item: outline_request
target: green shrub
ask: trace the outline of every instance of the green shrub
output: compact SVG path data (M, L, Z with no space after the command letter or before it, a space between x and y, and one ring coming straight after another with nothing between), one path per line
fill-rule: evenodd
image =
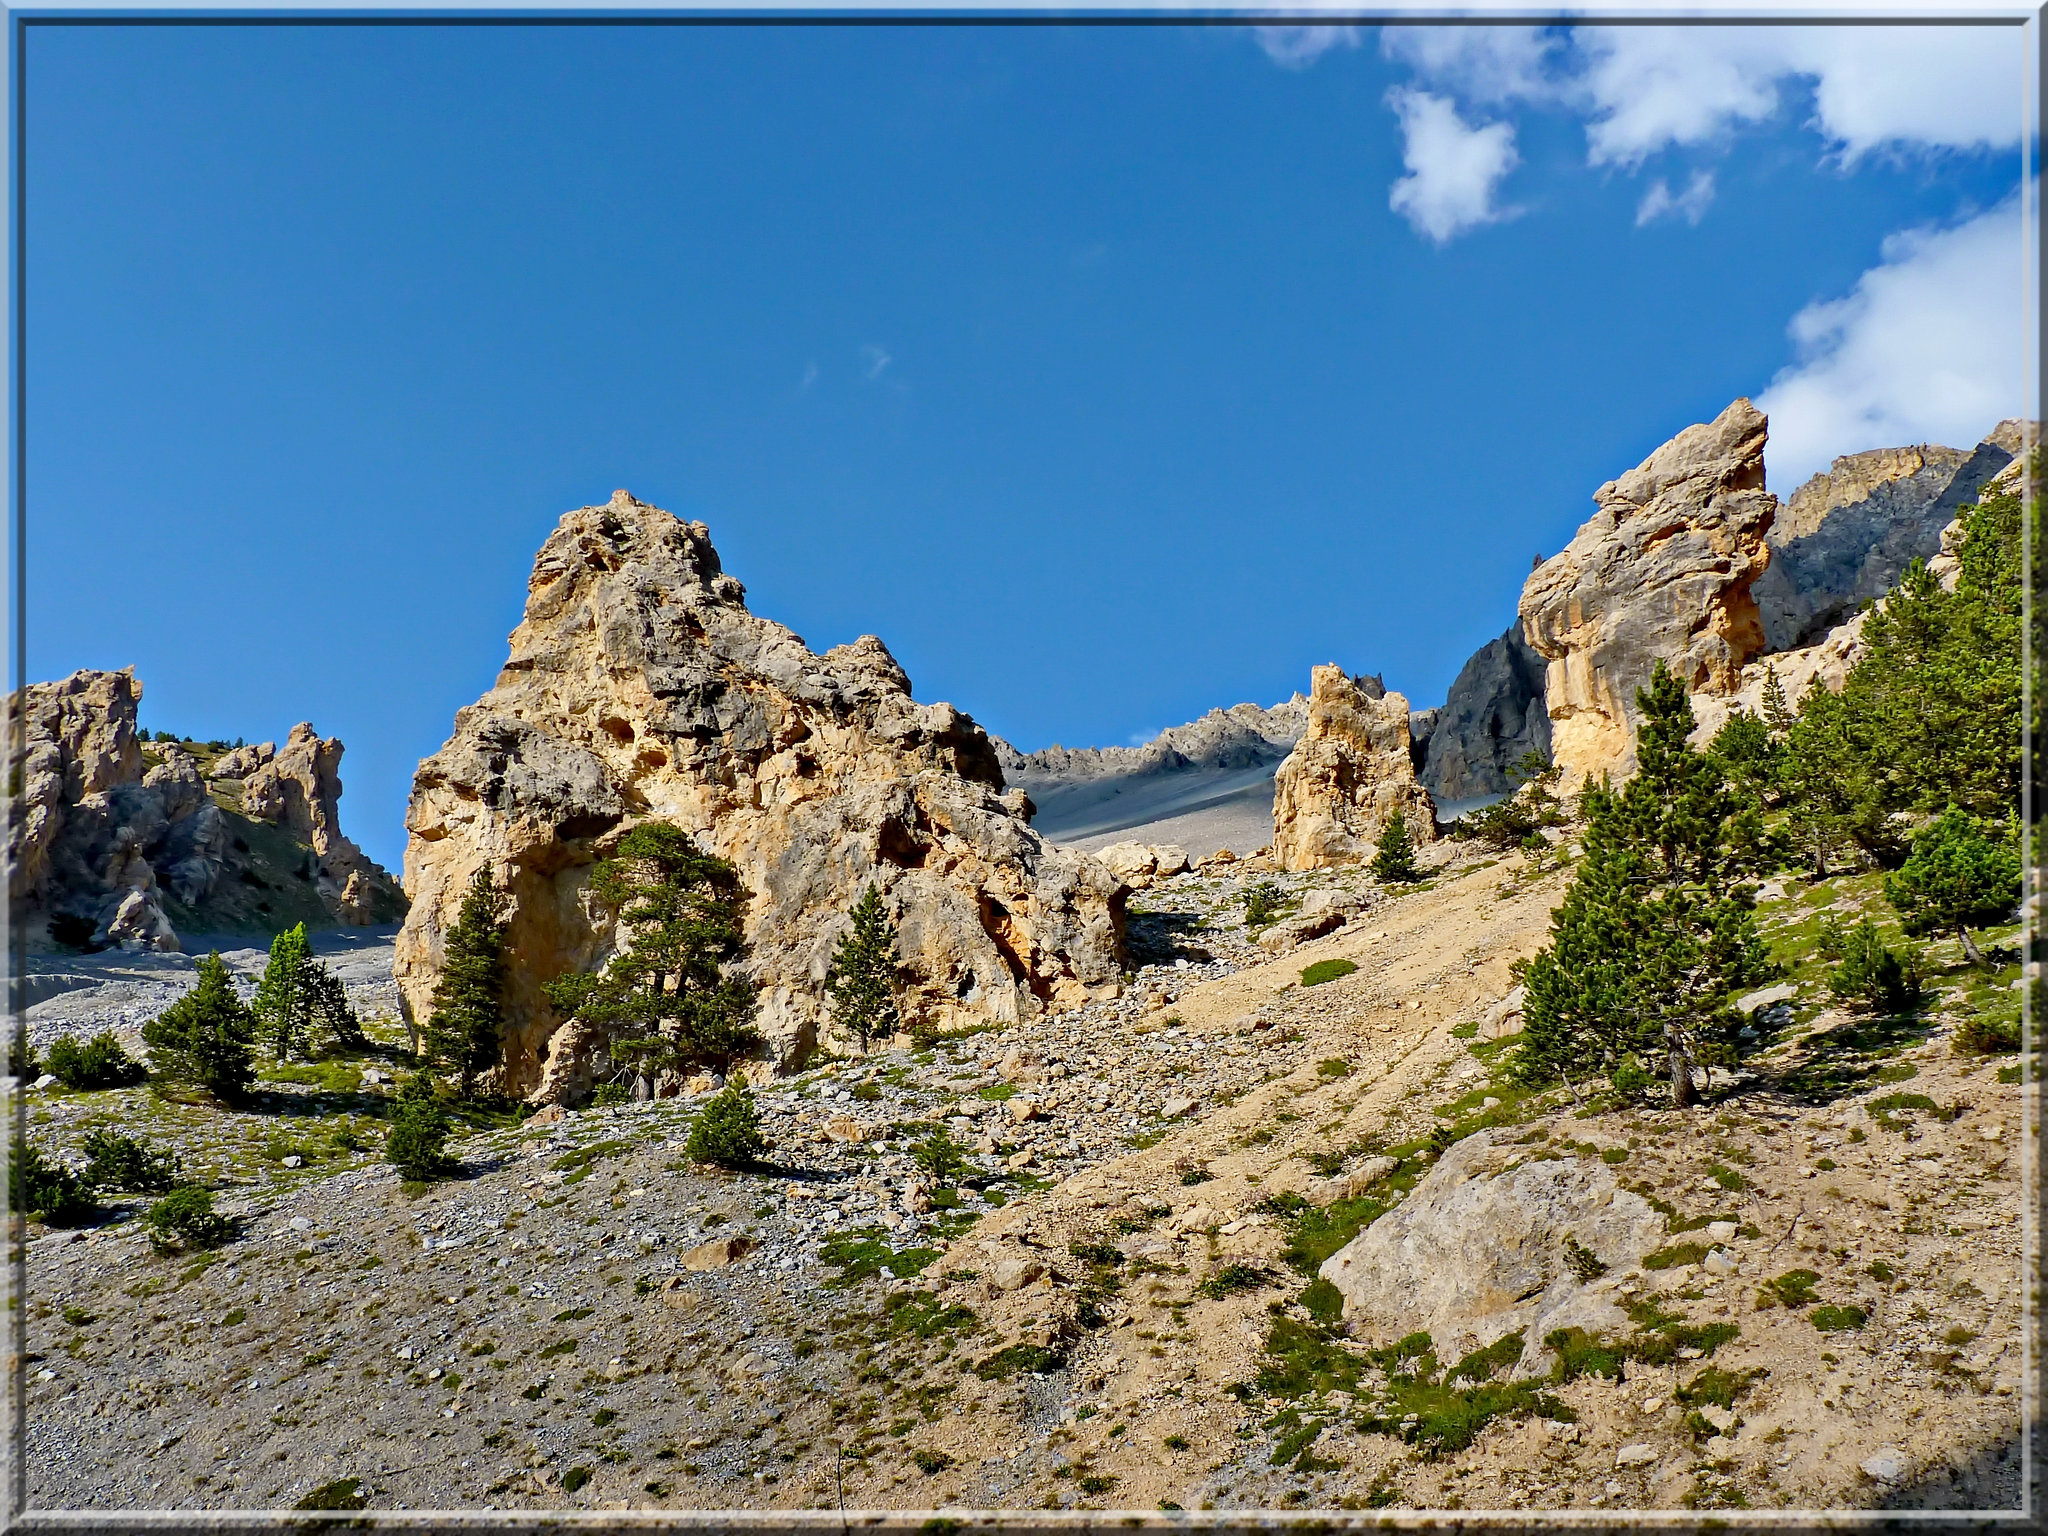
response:
M1301 983L1304 987L1319 985L1354 973L1359 967L1348 959L1336 958L1315 962L1301 971Z
M236 1234L236 1224L231 1218L215 1213L212 1193L196 1186L186 1185L175 1189L151 1207L144 1217L144 1225L152 1247L158 1254L215 1249L232 1240Z
M1005 1380L1021 1372L1038 1374L1057 1369L1064 1357L1056 1350L1036 1345L1016 1344L999 1351L974 1365L975 1374L985 1380Z
M1803 1268L1789 1271L1767 1282L1766 1288L1776 1301L1789 1308L1800 1308L1816 1300L1815 1288L1820 1277L1814 1272Z
M88 1181L67 1168L47 1158L39 1149L18 1135L14 1140L9 1169L10 1208L17 1213L33 1216L52 1226L76 1226L90 1219L99 1210Z
M312 1490L295 1504L295 1509L322 1511L357 1510L366 1507L366 1498L362 1492L360 1478L345 1478L328 1482Z
M563 1473L561 1485L565 1493L575 1493L590 1481L592 1473L590 1468L583 1466L574 1466Z
M592 1105L602 1108L618 1106L633 1102L633 1091L624 1084L610 1082L597 1085L592 1095Z
M1299 1299L1302 1305L1318 1323L1332 1328L1341 1320L1344 1302L1342 1294L1330 1281L1319 1277L1305 1287Z
M1283 895L1279 888L1270 882L1261 882L1248 889L1244 895L1245 921L1247 929L1262 928L1277 920L1284 901Z
M944 1452L929 1448L921 1448L913 1453L913 1462L925 1475L934 1475L954 1465L954 1458Z
M1867 1322L1867 1314L1862 1308L1851 1305L1824 1305L1816 1308L1810 1316L1810 1320L1815 1328L1824 1332L1854 1330L1861 1330Z
M2021 1047L2021 1022L2017 1015L1974 1015L1964 1021L1956 1032L1953 1048L1957 1054L1991 1055L2016 1053Z
M133 1085L147 1078L147 1068L129 1056L112 1032L101 1032L82 1044L69 1034L61 1036L50 1045L46 1068L69 1088L78 1091L94 1091Z
M686 1155L694 1161L742 1169L756 1162L768 1148L751 1094L743 1083L735 1080L708 1101L692 1125L686 1144Z
M911 1151L911 1158L935 1184L942 1186L954 1185L968 1170L966 1154L952 1139L947 1127L935 1126Z
M94 1130L87 1133L82 1144L89 1161L84 1177L88 1182L101 1189L141 1192L166 1192L178 1185L181 1165L176 1153L154 1150L131 1136Z
M7 1072L22 1082L32 1082L42 1074L42 1066L25 1030L17 1029L11 1034L7 1059Z
M1318 1068L1319 1075L1326 1078L1339 1079L1349 1076L1353 1069L1350 1061L1340 1058L1332 1058L1320 1062Z
M1697 1242L1683 1242L1649 1253L1642 1262L1642 1267L1647 1270L1658 1270L1699 1263L1704 1259L1708 1250L1705 1245Z
M1879 1014L1898 1015L1910 1012L1920 1002L1922 982L1920 955L1908 945L1895 951L1884 944L1874 923L1866 917L1841 940L1841 962L1829 974L1830 990L1837 1001L1861 1003Z
M1606 1273L1608 1266L1573 1236L1567 1233L1563 1241L1567 1266L1581 1283L1588 1283Z
M1270 1277L1263 1269L1255 1265L1240 1262L1227 1265L1206 1279L1196 1288L1199 1295L1211 1299L1222 1299L1231 1295L1259 1289L1269 1283Z

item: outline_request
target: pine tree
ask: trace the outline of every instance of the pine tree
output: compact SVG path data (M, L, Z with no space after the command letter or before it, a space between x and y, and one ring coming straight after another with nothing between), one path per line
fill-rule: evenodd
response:
M643 1076L703 1063L722 1069L759 1043L752 1021L757 987L735 970L746 954L741 925L743 895L733 865L699 850L687 834L667 823L648 821L623 836L616 854L593 870L591 893L616 913L627 940L599 971L564 974L545 986L551 1002L568 1017L592 1024L610 1037L613 1060Z
M397 1167L404 1178L423 1181L444 1177L456 1167L455 1161L445 1153L445 1142L451 1127L438 1099L433 1078L426 1072L414 1072L401 1087L395 1102L386 1141L386 1161Z
M143 1027L143 1038L151 1049L153 1067L163 1077L198 1084L222 1099L235 1099L245 1092L254 1078L250 1047L258 1024L253 1013L238 997L226 967L216 951L200 963L196 987Z
M841 1029L858 1038L864 1051L876 1037L886 1039L898 1031L900 1018L895 996L895 934L876 886L870 885L850 912L851 926L839 938L824 987L832 1001L834 1021Z
M359 1051L367 1045L359 1019L348 1000L344 983L327 965L315 959L305 969L304 980L309 996L309 1016L323 1025L331 1038L331 1047L336 1050Z
M732 1168L743 1168L757 1161L768 1148L751 1094L743 1083L735 1081L707 1101L693 1123L685 1144L686 1155L695 1161L713 1163Z
M2009 840L1987 836L1975 818L1952 804L1937 820L1914 836L1910 857L1884 881L1886 897L1901 914L1907 933L1955 932L1971 963L1982 966L1986 961L1971 936L1969 928L1995 923L2007 917L2021 900L2020 858Z
M1772 666L1767 664L1761 703L1763 723L1774 738L1781 739L1790 728L1792 717L1781 682Z
M428 1061L456 1075L458 1096L468 1099L478 1077L501 1064L503 1050L505 963L505 928L501 919L502 899L493 884L489 864L474 872L456 917L445 938L443 968L431 1000L431 1012L422 1030L423 1051Z
M1383 828L1370 869L1375 878L1385 883L1405 883L1420 880L1421 874L1414 861L1414 844L1403 812L1396 807Z
M1639 690L1638 773L1617 793L1596 782L1582 791L1583 853L1573 883L1552 918L1551 941L1523 970L1525 1027L1516 1070L1527 1081L1542 1081L1577 1070L1603 1071L1625 1093L1665 1075L1676 1107L1693 1102L1695 1067L1729 1059L1740 1023L1730 999L1773 973L1755 924L1752 888L1736 883L1737 862L1728 843L1729 826L1741 808L1716 760L1687 745L1695 721L1683 689L1660 662L1647 689Z
M279 1062L289 1061L294 1047L303 1045L311 1030L315 992L308 984L308 972L313 960L303 923L273 938L269 960L253 1000L254 1011L268 1031L272 1052Z

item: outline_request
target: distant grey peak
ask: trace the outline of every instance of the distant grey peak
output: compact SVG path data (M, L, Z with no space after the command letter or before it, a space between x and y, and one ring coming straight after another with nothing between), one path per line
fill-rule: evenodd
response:
M1141 747L1068 748L1058 744L1030 754L1019 753L1008 743L993 739L1005 774L1040 779L1082 780L1139 774L1171 773L1191 769L1240 769L1276 764L1286 756L1307 726L1307 699L1297 691L1290 699L1266 708L1249 702L1211 711L1195 721L1167 729Z

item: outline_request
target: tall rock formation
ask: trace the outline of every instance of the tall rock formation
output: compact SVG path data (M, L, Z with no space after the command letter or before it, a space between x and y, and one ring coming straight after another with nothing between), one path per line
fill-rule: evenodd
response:
M1547 661L1546 698L1554 759L1568 788L1602 772L1618 780L1634 772L1635 694L1662 659L1690 692L1723 695L1737 688L1742 667L1766 648L1765 631L1751 588L1771 559L1766 541L1777 511L1777 499L1764 489L1765 417L1740 398L1709 423L1688 427L1630 472L1595 492L1598 510L1561 553L1541 563L1526 583L1518 609L1526 640Z
M1124 888L1097 860L1051 848L1030 826L1028 798L1009 790L987 735L950 704L917 705L906 675L874 636L816 656L789 629L747 612L742 584L723 572L707 530L618 491L607 504L568 512L536 556L524 617L494 689L458 713L450 741L419 766L407 815L406 888L413 906L397 947L395 974L415 1019L427 1014L449 925L473 870L488 862L508 897L510 981L505 1087L560 1101L586 1092L605 1042L561 1024L540 990L554 975L599 964L615 947L614 921L588 895L590 869L633 823L666 819L736 866L747 896L745 928L761 998L757 1022L781 1062L800 1058L828 1025L822 984L850 905L873 883L897 929L901 1000L907 1017L940 1026L1022 1018L1119 989Z
M143 687L130 668L117 672L80 671L58 681L31 685L11 703L19 710L24 749L12 764L20 811L10 825L7 858L12 913L32 944L177 950L177 925L263 932L297 921L364 922L397 915L403 904L389 878L339 833L339 740L321 743L325 772L303 784L305 831L294 823L271 835L240 813L239 785L210 781L190 743L143 743L135 726ZM307 855L333 848L342 878L305 891Z
M1879 449L1836 458L1829 472L1813 476L1791 495L1779 512L1769 533L1770 563L1752 587L1771 652L1804 646L1895 585L1913 559L1931 559L1939 553L1941 532L2011 462L2034 424L2014 420L2001 423L1972 451L1932 445Z
M1518 621L1505 634L1487 643L1463 665L1427 736L1420 779L1438 801L1456 801L1506 793L1511 787L1506 771L1528 752L1550 753L1551 725L1545 705L1546 659L1526 643Z
M1283 869L1305 870L1355 862L1371 856L1389 819L1397 809L1404 813L1412 837L1420 844L1435 838L1435 809L1428 793L1417 780L1411 750L1409 702L1399 693L1388 693L1377 677L1352 678L1335 664L1314 667L1306 730L1275 776L1273 855Z
M316 855L315 878L320 896L345 924L374 921L372 891L378 879L388 879L340 829L338 805L342 790L338 769L344 748L339 738L322 738L308 721L293 726L283 751L272 751L269 742L260 747L261 759L242 781L240 812L247 817L277 825L310 846ZM212 778L221 778L218 763Z

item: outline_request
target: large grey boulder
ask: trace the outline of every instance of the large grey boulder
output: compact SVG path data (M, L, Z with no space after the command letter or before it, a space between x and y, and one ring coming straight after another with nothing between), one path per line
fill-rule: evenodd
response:
M1613 1296L1618 1278L1661 1242L1664 1220L1642 1197L1622 1188L1602 1162L1539 1157L1483 1131L1455 1143L1405 1200L1325 1262L1319 1273L1340 1292L1348 1331L1371 1342L1387 1343L1421 1330L1431 1334L1440 1360L1453 1360L1519 1329L1525 1335L1524 1369L1532 1369L1549 1330L1576 1325L1592 1331L1625 1327L1628 1320ZM1608 1274L1581 1282L1568 1262L1567 1238L1598 1257Z

